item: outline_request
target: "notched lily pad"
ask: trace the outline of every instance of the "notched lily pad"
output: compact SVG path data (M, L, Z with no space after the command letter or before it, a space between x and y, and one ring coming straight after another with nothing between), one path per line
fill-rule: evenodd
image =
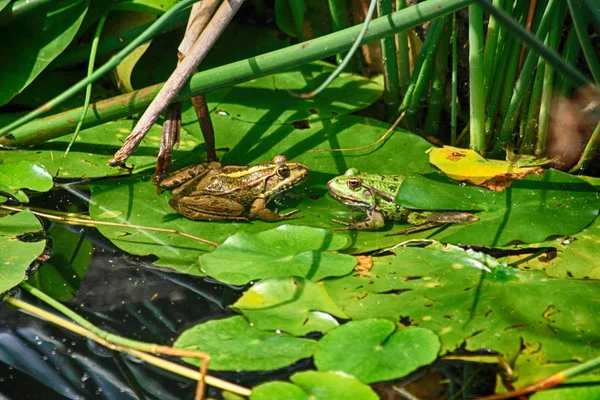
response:
M338 326L338 322L333 316L347 319L346 315L338 308L321 285L301 278L283 277L263 280L251 287L232 307L242 313L260 330L283 331L296 336L300 336L313 332L326 332Z
M44 192L50 190L53 186L53 181L51 176L41 164L30 161L17 161L0 164L0 193L5 192L11 195L21 203L28 203L29 199L25 193L21 189L28 189L40 192ZM0 196L0 201L6 201L6 197ZM4 152L3 155L8 153Z
M283 334L277 334L263 331L251 326L242 316L237 316L226 319L211 321L197 325L183 332L173 345L176 347L205 352L211 356L210 369L231 371L242 370L250 371L273 370L287 366L301 359L311 357L316 347L316 342L312 340L296 338ZM197 366L201 363L197 359L183 358L187 362Z
M30 265L44 250L46 244L45 240L34 242L25 242L19 239L19 236L30 233L37 233L43 230L41 223L29 210L24 210L16 214L0 218L0 293L4 293L9 290L18 285L25 280L27 270Z
M327 333L320 341L315 357L315 363L318 369L324 371L342 371L353 376L365 383L370 383L399 378L405 376L419 368L429 364L435 360L440 349L440 342L437 336L430 330L421 328L409 328L393 333L396 329L395 324L387 320L379 319L369 319L361 321L351 321Z
M303 226L283 225L276 228L255 234L240 232L230 237L216 250L200 257L201 270L210 276L223 282L236 285L242 285L257 279L292 276L303 277L316 282L326 277L347 275L357 262L353 256L329 252L333 250L338 250L347 245L347 238L322 229Z

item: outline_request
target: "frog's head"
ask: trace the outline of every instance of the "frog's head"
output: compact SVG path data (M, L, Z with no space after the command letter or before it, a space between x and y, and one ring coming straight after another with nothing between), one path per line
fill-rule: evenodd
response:
M264 193L268 197L274 196L278 193L285 191L302 182L308 177L309 171L307 167L301 163L288 161L284 155L278 155L270 162L266 163L271 171L266 181L266 185Z
M376 200L373 192L371 188L363 184L360 175L360 171L355 168L348 169L344 175L336 177L328 182L329 193L344 204L353 207L372 207L376 206Z

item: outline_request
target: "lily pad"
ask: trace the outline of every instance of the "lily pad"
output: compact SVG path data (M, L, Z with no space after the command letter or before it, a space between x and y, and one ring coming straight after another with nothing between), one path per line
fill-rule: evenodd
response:
M252 393L250 397L251 400L267 400L276 399L299 400L309 400L308 394L299 387L289 382L273 381L256 386L252 389Z
M338 322L333 316L346 319L348 318L333 302L321 284L316 283L300 278L285 277L268 279L259 282L246 291L243 295L232 307L244 314L253 325L261 330L282 331L296 336L300 336L313 332L326 332L338 326Z
M20 239L20 236L28 234L37 234L43 229L39 220L27 209L16 214L0 218L0 263L1 267L0 282L0 293L4 293L9 290L18 285L26 279L26 272L31 263L43 252L46 244L45 240L33 242L26 242Z
M485 210L478 213L479 222L449 227L433 238L446 242L488 246L504 245L514 241L529 243L540 242L553 235L571 235L580 231L597 217L600 203L597 192L591 185L577 177L554 170L548 170L541 176L529 176L522 180L515 181L510 188L500 193L474 187L463 187L433 174L423 177L406 179L401 186L396 199L399 203L412 208L435 210Z
M337 372L325 372L307 371L296 373L290 378L295 384L278 381L268 382L254 387L252 391L251 400L269 400L274 399L301 400L375 400L379 398L371 388L353 377Z
M597 261L600 256L600 222L597 218L591 225L574 235L547 240L543 242L531 244L525 247L530 248L554 247L558 250L554 257L543 255L519 265L519 268L528 269L543 269L549 277L567 279L589 279L600 280L600 266ZM520 256L524 258L527 254Z
M308 371L297 373L291 376L290 380L309 394L309 399L322 400L375 400L379 398L371 388L352 376L336 372L325 372Z
M407 328L397 332L395 324L387 320L379 319L369 319L349 322L327 333L320 341L314 357L317 368L323 371L342 371L355 377L362 382L371 383L399 378L405 376L423 366L430 364L435 360L440 349L440 343L438 338L431 330L420 328Z
M72 136L64 136L50 141L38 146L33 150L20 150L3 152L3 159L5 163L24 160L41 164L56 177L63 178L99 177L114 176L149 170L154 170L161 136L161 127L156 125L152 127L136 151L128 160L128 164L134 167L132 171L110 167L107 162L112 158L134 126L136 121L130 120L119 120L81 131L68 156L64 159L64 153ZM191 135L182 133L179 150L174 152L174 159L181 162L186 154L195 148L198 161L201 153L200 149L196 149L200 142Z
M470 255L426 249L405 248L395 250L395 256L377 258L371 271L341 278L326 280L325 286L330 295L351 319L385 318L395 322L402 320L406 324L431 329L441 338L443 354L464 346L466 350L491 349L511 359L519 354L535 354L536 362L559 362L589 359L600 355L600 349L588 344L597 339L597 333L600 329L600 311L596 303L597 293L600 288L598 282L549 279L543 271L522 271L500 266L489 272L473 266Z
M8 162L4 159L5 164L0 164L0 192L4 192L10 194L17 200L22 203L29 203L29 198L21 189L28 189L40 192L44 192L50 190L53 186L53 181L51 176L45 168L38 163L30 161L24 161ZM5 201L7 198L0 195L0 201Z
M241 315L225 319L206 322L195 326L183 332L175 342L174 347L205 352L211 356L210 370L226 370L230 371L243 370L250 371L273 370L287 366L301 359L311 357L316 347L316 342L312 340L296 338L283 334L278 334L262 331L249 325ZM186 362L198 366L201 362L197 359L183 358Z
M596 375L589 375L571 379L557 387L549 390L539 391L530 397L531 400L562 400L566 399L589 400L595 400L600 398L600 376Z
M332 253L327 251L342 249L347 243L347 237L333 234L329 231L321 229L302 226L284 225L277 228L254 234L242 231L228 238L216 251L203 255L200 259L201 270L210 276L223 282L236 285L243 285L253 280L277 277L298 276L317 281L330 276L340 276L348 274L356 264L356 259L348 255Z

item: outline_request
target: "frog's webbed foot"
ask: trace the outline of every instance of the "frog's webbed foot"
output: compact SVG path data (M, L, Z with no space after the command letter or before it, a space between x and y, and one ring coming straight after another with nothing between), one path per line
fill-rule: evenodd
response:
M333 228L334 231L349 230L355 229L354 227L353 229L353 224L348 222L343 221L334 219L333 219L330 221L346 226L344 227Z
M278 214L278 210L272 211L266 208L255 212L254 216L266 222L274 222L286 220L299 219L304 217L302 216L291 216L301 211L300 209L293 210L284 214Z

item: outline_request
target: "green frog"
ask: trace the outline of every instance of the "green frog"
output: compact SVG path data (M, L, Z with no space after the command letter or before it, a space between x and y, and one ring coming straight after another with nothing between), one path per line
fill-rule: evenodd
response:
M408 221L414 227L389 233L385 236L412 233L450 223L461 223L478 221L478 217L472 213L455 211L422 211L405 208L394 201L405 175L383 175L364 173L355 168L349 168L344 175L336 177L328 182L328 188L331 195L345 205L366 210L367 216L364 221L357 221L345 222L337 220L332 221L347 226L339 230L377 230L383 228L386 220Z
M309 171L307 167L301 163L288 161L284 155L278 155L271 161L249 166L242 166L224 165L219 162L204 163L195 165L182 169L160 182L161 187L172 191L173 196L169 202L170 206L181 215L193 220L248 220L252 218L258 218L264 221L278 221L297 218L291 216L300 210L296 210L283 214L278 214L277 210L272 211L265 207L275 196L297 185L308 177Z

